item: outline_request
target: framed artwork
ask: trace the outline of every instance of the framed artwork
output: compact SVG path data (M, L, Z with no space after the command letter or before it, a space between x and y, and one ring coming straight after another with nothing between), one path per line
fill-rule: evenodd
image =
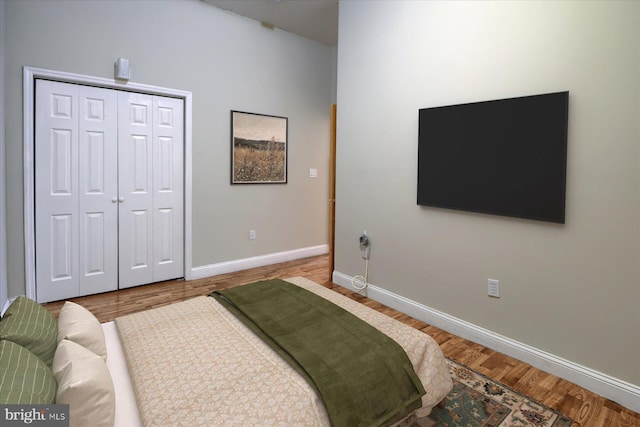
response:
M287 153L288 119L283 117L236 111L231 110L231 184L256 184L287 183Z

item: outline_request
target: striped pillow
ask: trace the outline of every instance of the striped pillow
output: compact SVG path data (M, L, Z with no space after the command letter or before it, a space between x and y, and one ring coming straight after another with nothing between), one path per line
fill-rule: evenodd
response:
M2 340L0 344L0 404L55 404L56 392L56 380L50 368L35 355L23 347L10 341Z
M0 321L0 339L11 341L24 347L40 358L46 365L51 366L57 343L57 321L49 311L34 301L23 296L19 296L9 307Z

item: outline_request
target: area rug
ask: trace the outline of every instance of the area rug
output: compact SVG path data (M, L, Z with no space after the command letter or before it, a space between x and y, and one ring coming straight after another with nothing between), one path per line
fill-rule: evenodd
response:
M398 427L558 427L570 427L573 420L556 411L530 399L499 383L494 381L483 375L451 360L447 360L454 384L452 391L448 394L444 407L435 407L429 417L419 418L413 416L399 424Z

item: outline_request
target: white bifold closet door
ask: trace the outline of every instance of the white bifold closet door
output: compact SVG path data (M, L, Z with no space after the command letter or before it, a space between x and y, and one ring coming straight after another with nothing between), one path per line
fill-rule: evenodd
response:
M183 101L178 99L131 93L120 93L118 109L119 124L118 137L118 156L119 170L118 177L119 199L120 254L119 259L120 288L183 277Z
M56 82L38 80L36 84L35 175L36 293L38 302L57 300L176 278L183 276L183 100Z

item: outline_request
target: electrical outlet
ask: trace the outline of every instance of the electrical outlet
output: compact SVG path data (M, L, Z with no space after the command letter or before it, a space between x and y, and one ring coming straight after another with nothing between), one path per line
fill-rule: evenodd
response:
M498 298L500 297L499 290L499 280L493 279L488 279L488 296L491 297Z
M256 231L254 230L249 230L249 240L255 240L256 238Z

